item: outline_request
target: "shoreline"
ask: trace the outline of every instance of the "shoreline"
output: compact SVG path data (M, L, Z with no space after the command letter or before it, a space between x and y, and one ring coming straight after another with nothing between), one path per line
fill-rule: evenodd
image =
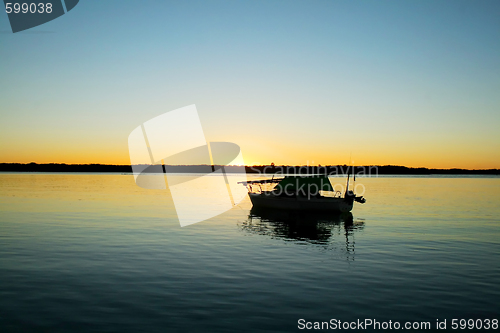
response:
M25 164L19 163L0 163L0 172L30 172L85 173L132 173L132 165L82 164L75 164L53 163L42 164L32 163ZM356 166L354 172L357 176L398 175L500 175L500 169L467 169L455 168L449 169L421 168L412 168L403 166L387 165L384 166L372 165L370 166ZM268 175L279 174L326 174L330 176L353 174L352 166L342 165L314 166L287 166L259 165L257 166L225 166L224 168L226 173L241 173L243 168L247 174L264 174ZM218 165L179 165L175 166L165 166L166 173L209 173L214 170L220 170L223 166Z

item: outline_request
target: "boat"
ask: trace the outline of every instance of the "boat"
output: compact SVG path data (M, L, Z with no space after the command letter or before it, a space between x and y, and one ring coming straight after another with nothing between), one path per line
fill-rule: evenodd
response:
M333 212L351 212L354 202L365 203L366 199L362 196L356 196L353 191L349 190L349 174L347 180L347 184L345 194L334 190L327 175L291 175L276 179L253 180L238 182L247 187L249 197L254 207L300 211Z

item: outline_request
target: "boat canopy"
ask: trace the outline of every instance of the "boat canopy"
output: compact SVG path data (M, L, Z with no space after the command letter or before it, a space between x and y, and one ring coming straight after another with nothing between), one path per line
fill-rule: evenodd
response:
M284 179L285 178L274 179L274 178L272 179L257 180L243 181L237 183L240 184L247 185L256 184L272 184L279 183L280 181Z
M304 175L298 175L294 176L287 176L281 180L275 188L275 190L280 191L284 191L285 189L289 191L295 191L301 189L310 189L313 185L317 186L317 189L321 191L334 191L334 190L327 176L321 175L308 176Z

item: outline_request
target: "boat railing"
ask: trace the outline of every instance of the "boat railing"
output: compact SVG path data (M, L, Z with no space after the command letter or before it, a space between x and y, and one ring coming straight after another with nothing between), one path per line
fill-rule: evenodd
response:
M325 197L336 198L340 198L342 197L342 193L339 191L320 191L321 195L321 196Z
M238 182L238 184L242 184L242 185L246 186L249 193L260 193L272 191L272 187L273 187L279 183L280 181L284 179L285 178L276 178L275 180L274 176L272 179L255 180L251 180Z
M244 181L238 182L238 184L242 184L246 186L246 185L251 184L249 185L256 184L269 184L278 183L285 178L278 178L274 179L273 177L273 179L255 180Z

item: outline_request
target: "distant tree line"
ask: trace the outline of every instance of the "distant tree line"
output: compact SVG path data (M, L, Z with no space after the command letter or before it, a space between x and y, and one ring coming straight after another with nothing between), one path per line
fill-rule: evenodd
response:
M224 168L224 172L242 172L244 168L247 173L272 175L281 174L311 174L340 175L355 174L359 176L394 175L429 175L433 174L444 175L500 175L500 169L457 169L459 168L447 169L411 168L403 166L388 165L382 166L350 166L346 165L312 166L277 166L273 164L271 165L237 166L225 166L217 165L213 166L201 165L186 165L164 166L165 171L169 173L205 173ZM105 173L109 172L120 173L132 173L132 165L81 164L64 164L52 163L44 164L30 163L26 164L16 163L0 163L0 172L64 172Z

